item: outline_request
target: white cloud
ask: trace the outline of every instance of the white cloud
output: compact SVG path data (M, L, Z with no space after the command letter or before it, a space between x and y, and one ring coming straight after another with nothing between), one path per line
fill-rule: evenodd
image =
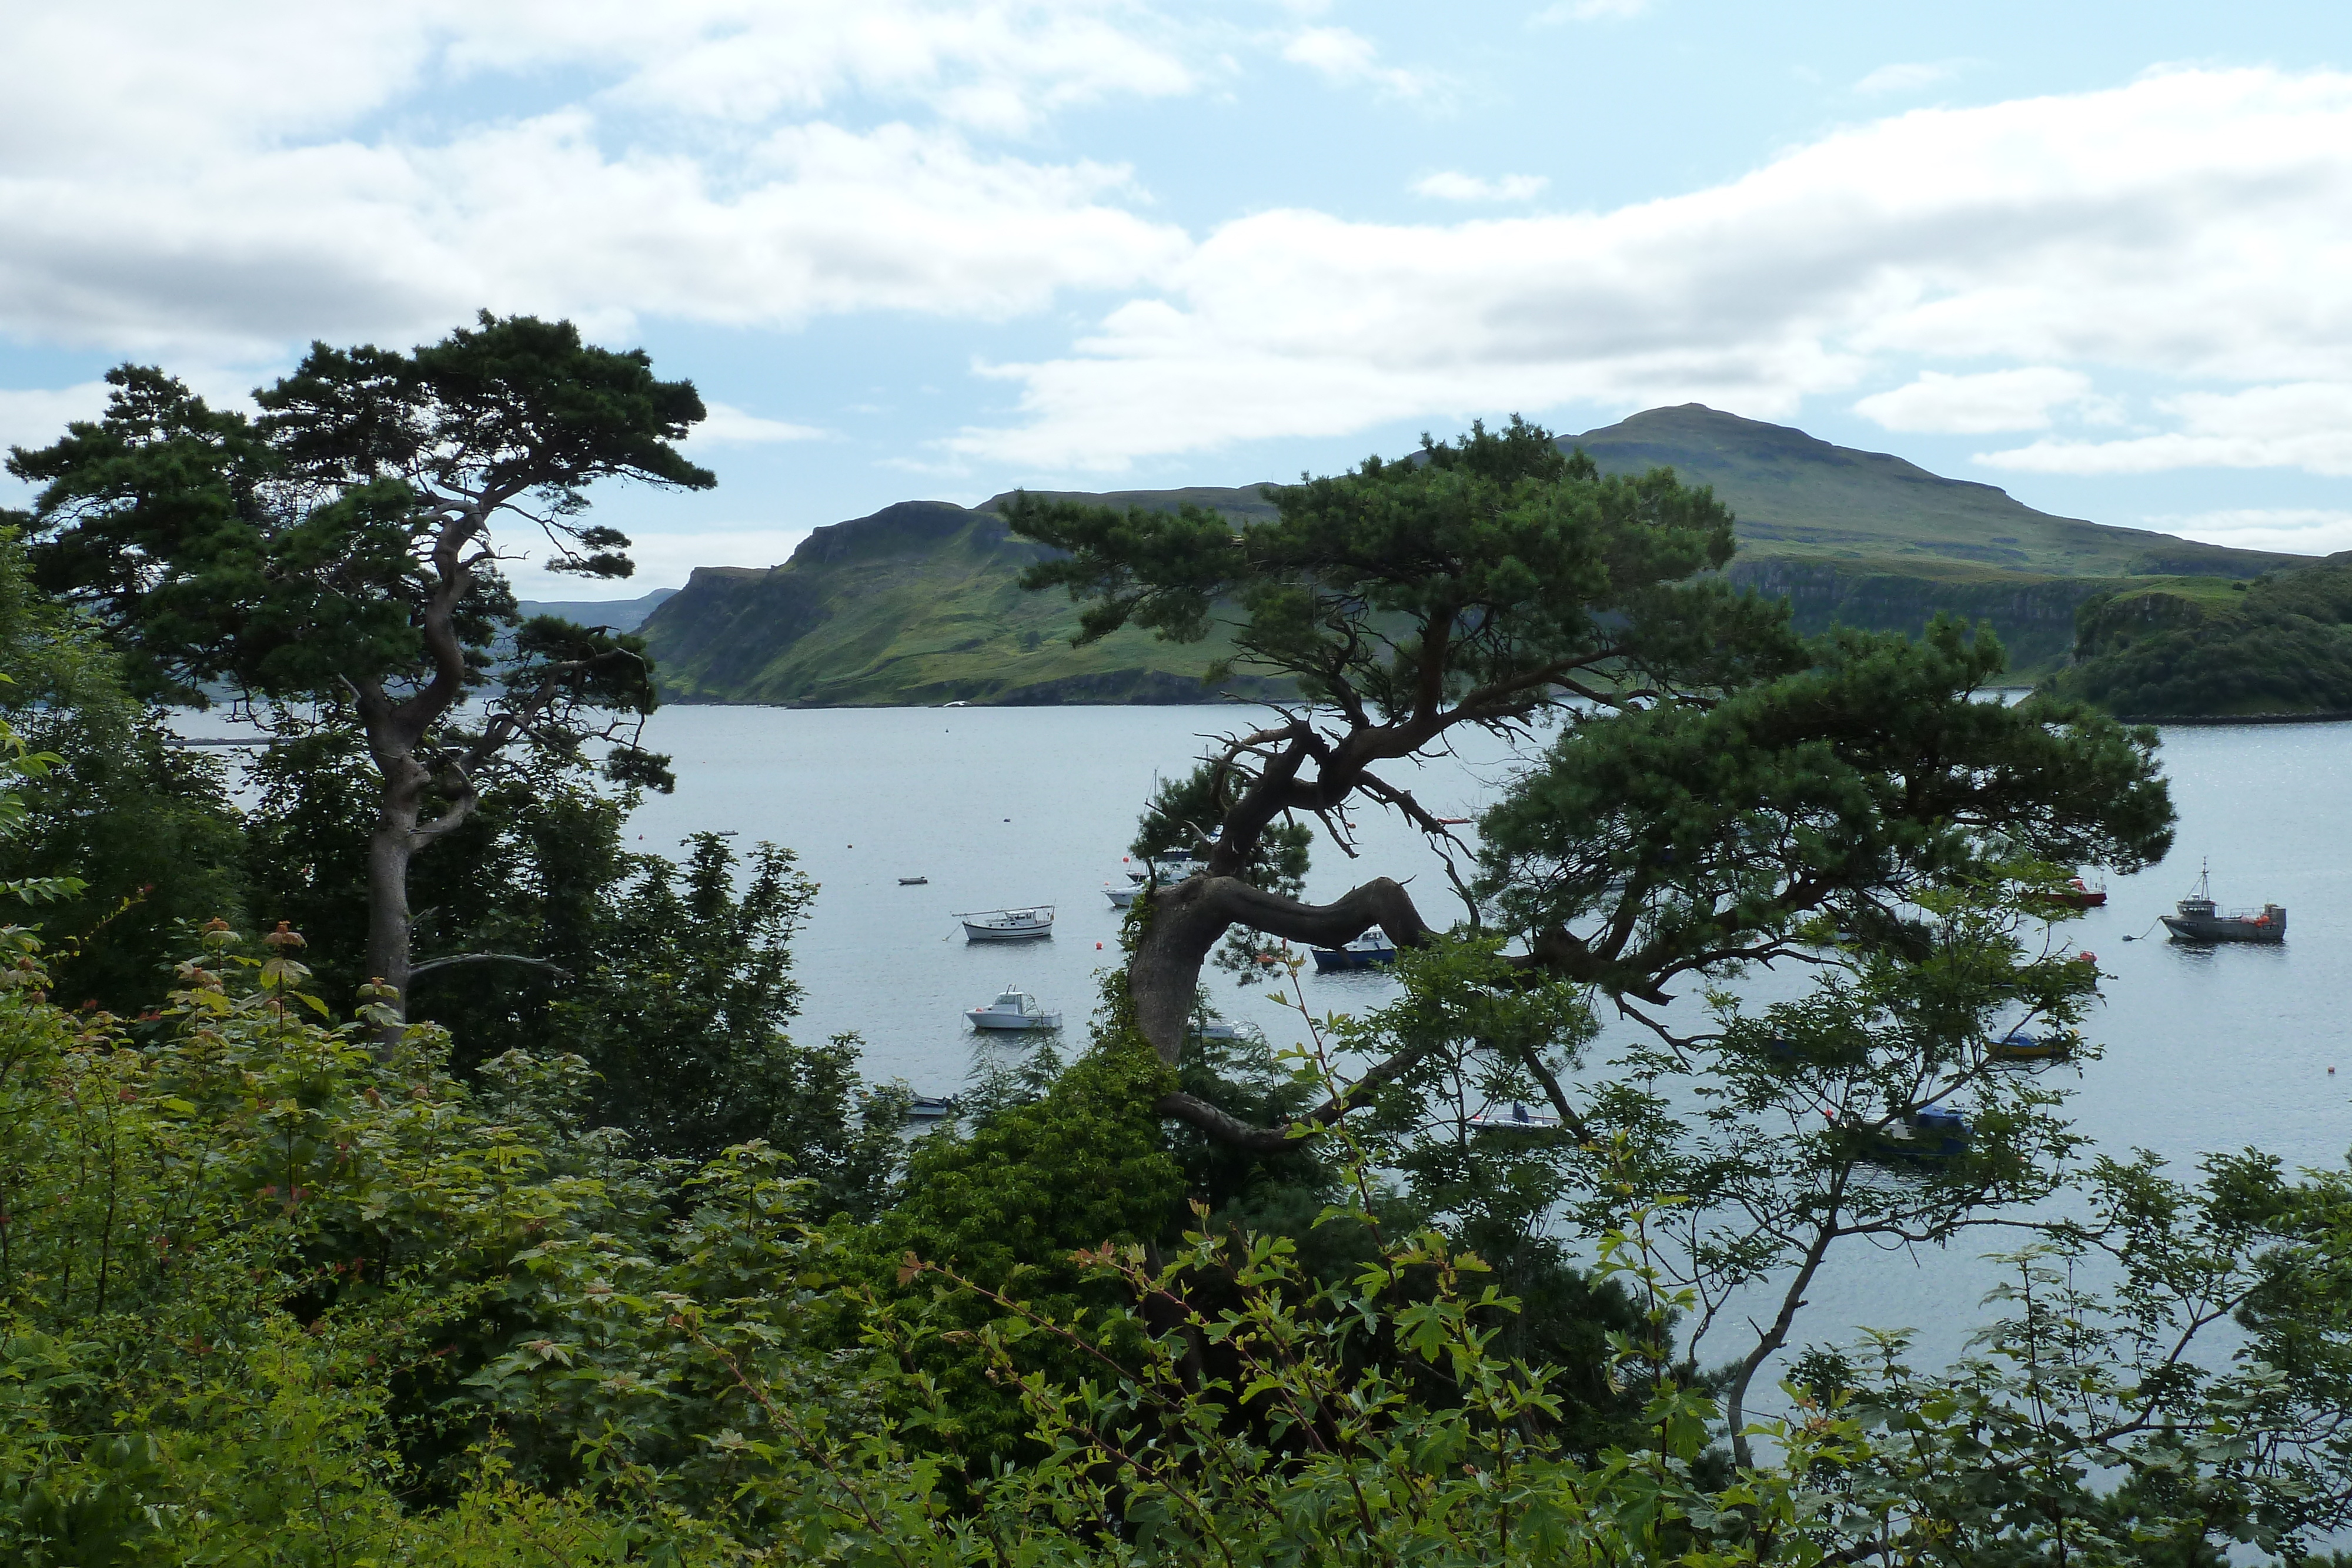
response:
M1907 432L1972 434L2047 428L2053 408L2092 403L2092 380L2082 372L2052 367L2034 367L1964 375L1925 371L1907 385L1860 399L1853 410L1886 429Z
M1304 28L1290 37L1281 49L1284 59L1309 68L1337 86L1371 85L1392 96L1409 99L1427 98L1438 93L1443 84L1436 76L1402 68L1387 67L1379 63L1377 45L1363 36L1343 26L1325 26Z
M1411 188L1417 193L1440 200L1468 203L1501 202L1507 203L1527 201L1540 193L1549 184L1548 177L1538 175L1510 174L1486 178L1449 171L1433 173L1414 182Z
M1530 25L1549 26L1570 21L1588 21L1608 19L1628 19L1644 14L1651 6L1654 0L1560 0L1530 16Z
M365 6L315 5L299 0L223 0L197 8L163 0L88 0L84 5L13 7L7 50L0 61L0 146L37 149L42 158L105 169L123 152L164 161L260 142L329 136L422 89L466 86L495 98L509 83L567 68L588 72L604 100L707 120L758 120L775 114L814 115L855 94L942 108L950 118L986 126L1025 125L1057 107L1116 95L1183 93L1199 82L1178 28L1126 0L685 0L653 7L629 0L382 0Z
M820 428L762 418L722 402L706 401L706 419L692 428L689 439L697 447L723 444L755 444L821 440L828 434Z
M2352 75L2245 70L2163 72L2108 91L1912 113L1837 132L1727 184L1610 211L1433 225L1365 224L1294 209L1256 214L1221 226L1160 275L1161 287L1114 308L1065 356L987 369L1018 388L1020 416L1009 428L968 431L956 446L1045 468L1116 467L1132 458L1255 439L1337 434L1391 421L1574 406L1599 413L1692 399L1761 417L1789 416L1808 395L1847 391L1874 367L1959 361L2066 371L2080 365L2190 385L2287 380L2352 384Z
M438 331L480 305L572 314L597 331L623 331L643 311L714 322L788 325L824 312L882 308L991 318L1037 308L1063 288L1136 287L1184 246L1181 232L1139 216L1126 170L1082 160L1056 162L982 151L975 134L1022 134L1055 109L1104 97L1183 93L1200 79L1152 14L1112 0L868 0L855 8L815 1L694 0L654 9L611 0L482 6L444 0L327 8L250 1L205 8L130 4L42 8L12 27L0 78L0 330L51 341L242 362L266 362L305 337L411 339ZM489 110L468 118L405 110L425 89L460 90ZM509 101L539 101L558 71L578 78L571 104L533 115L502 114ZM852 98L869 120L902 103L905 120L853 126L826 117Z
M2140 474L2189 467L2267 468L2295 467L2327 476L2352 476L2352 380L2252 387L2234 393L2189 392L2160 400L2159 408L2179 419L2179 430L2108 442L2042 440L2021 448L1980 455L1975 460L1996 467L2020 471L2084 475Z
M51 444L65 434L67 424L73 421L96 419L103 413L110 389L103 382L90 382L61 389L0 390L0 455L16 446L36 449ZM16 481L0 473L0 487L16 488Z
M600 333L626 331L640 312L732 324L792 325L821 313L881 308L996 319L1041 307L1061 288L1134 287L1183 252L1183 235L1119 206L1127 172L1092 163L1054 165L982 155L952 132L895 125L858 133L820 122L780 128L746 150L734 177L722 178L683 154L603 152L587 116L569 110L423 149L337 146L263 152L203 173L125 175L107 183L34 174L0 182L0 225L10 235L0 270L0 324L22 333L137 350L164 350L254 361L299 337L411 339L437 332L479 306L573 315Z
M2352 511L2299 508L2250 508L2210 511L2195 514L2146 517L2147 527L2188 538L2238 548L2319 556L2352 549Z
M1892 63L1876 68L1855 82L1853 90L1859 95L1873 96L1914 92L1955 78L1965 62L1957 61Z

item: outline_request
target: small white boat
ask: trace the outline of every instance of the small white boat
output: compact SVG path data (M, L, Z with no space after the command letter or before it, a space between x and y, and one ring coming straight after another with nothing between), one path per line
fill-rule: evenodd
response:
M961 924L969 941L1015 941L1050 936L1055 915L1055 906L1041 905L1024 908L961 913L955 916Z
M1121 888L1106 885L1103 891L1111 906L1122 909L1131 906L1141 890L1135 886Z
M986 1030L1055 1030L1061 1027L1061 1013L1044 1011L1034 996L1008 988L991 1003L967 1011L964 1016L976 1028Z
M1517 1131L1535 1131L1556 1130L1562 1124L1555 1113L1540 1110L1531 1111L1524 1103L1513 1103L1507 1113L1487 1109L1466 1118L1466 1125L1474 1128Z
M907 1112L907 1120L911 1123L935 1123L953 1116L959 1109L959 1103L954 1096L940 1097L918 1095L911 1100Z
M1227 1042L1238 1040L1241 1037L1238 1027L1222 1019L1213 1018L1206 1023L1192 1027L1189 1031L1192 1037L1200 1040Z
M1154 878L1162 884L1172 884L1206 871L1209 862L1190 850L1168 852L1150 858L1147 862Z

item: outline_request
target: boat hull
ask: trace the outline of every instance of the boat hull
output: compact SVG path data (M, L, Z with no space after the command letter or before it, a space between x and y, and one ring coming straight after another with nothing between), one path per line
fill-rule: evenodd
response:
M986 1030L1014 1032L1059 1029L1062 1016L1056 1013L1025 1015L992 1012L983 1009L974 1009L964 1014L975 1028Z
M2231 943L2283 944L2285 933L2284 917L2272 921L2246 917L2171 915L2159 917L2175 940L2201 944Z
M2060 1060L2072 1055L2064 1042L2031 1037L2019 1037L1990 1043L1986 1054L1992 1060L2009 1061L2031 1061Z
M1113 907L1125 909L1131 906L1139 894L1139 889L1131 887L1127 889L1108 888L1104 890L1108 902Z
M1356 970L1392 965L1397 954L1393 948L1330 950L1318 948L1311 950L1318 972Z
M1024 927L981 926L965 922L964 928L968 940L973 942L1009 942L1038 939L1051 936L1051 923Z

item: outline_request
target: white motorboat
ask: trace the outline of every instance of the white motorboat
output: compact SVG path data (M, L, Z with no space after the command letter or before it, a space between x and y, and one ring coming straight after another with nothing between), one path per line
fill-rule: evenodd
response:
M1055 908L1050 904L957 914L969 941L1015 941L1050 936Z
M1512 1103L1507 1113L1496 1111L1491 1107L1465 1118L1465 1124L1473 1128L1526 1132L1557 1130L1561 1124L1559 1117L1553 1112L1530 1109L1522 1103Z
M1161 884L1172 884L1206 871L1209 862L1190 850L1171 852L1148 859L1151 875Z
M1106 885L1103 891L1112 907L1123 909L1132 906L1140 890L1135 886L1121 888Z
M964 1016L976 1028L986 1030L1055 1030L1061 1027L1061 1014L1057 1011L1045 1011L1034 996L1007 987L992 1003L967 1011Z
M1344 971L1394 964L1397 956L1395 947L1381 928L1375 927L1363 933L1341 947L1311 949L1318 972Z

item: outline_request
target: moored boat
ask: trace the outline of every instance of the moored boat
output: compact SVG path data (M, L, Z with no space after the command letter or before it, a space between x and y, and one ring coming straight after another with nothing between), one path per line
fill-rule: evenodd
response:
M2286 927L2286 908L2267 903L2259 911L2241 910L2222 914L2210 894L2210 868L2200 863L2200 878L2191 894L2177 903L2177 914L2159 917L2176 940L2196 943L2243 942L2267 944L2283 944Z
M1209 862L1189 850L1168 852L1147 859L1150 876L1162 884L1173 884L1206 871Z
M1123 888L1106 885L1103 891L1111 906L1122 909L1131 906L1139 895L1139 888L1133 886Z
M1987 1056L1997 1061L2043 1061L2063 1059L2072 1054L2070 1042L2056 1034L2035 1035L2021 1028L2011 1030L2000 1040L1990 1042L1987 1047Z
M1973 1129L1962 1113L1943 1107L1928 1106L1875 1124L1849 1119L1842 1124L1862 1142L1864 1154L1877 1160L1908 1164L1935 1165L1954 1161L1968 1153Z
M1380 929L1375 928L1363 933L1342 947L1335 949L1313 948L1312 955L1318 970L1323 972L1359 969L1394 963L1397 956L1395 947Z
M2047 902L2067 908L2084 910L2104 906L2107 901L2107 893L2104 883L2095 887L2079 876L2071 879L2068 887L2047 895Z
M898 884L903 886L913 885L928 885L928 876L919 876L899 877L898 881Z
M1033 995L1007 987L992 1003L966 1011L964 1016L976 1028L986 1030L1055 1030L1061 1027L1061 1012L1045 1010Z
M1023 908L1009 908L989 911L960 913L955 917L960 921L970 942L1025 940L1050 936L1055 915L1054 905L1038 905Z
M907 1120L911 1123L925 1123L940 1121L955 1114L960 1104L955 1097L918 1096L909 1103L907 1113Z
M1531 1111L1522 1103L1513 1103L1507 1113L1487 1109L1465 1118L1465 1125L1477 1129L1527 1132L1558 1130L1562 1124L1556 1113L1539 1110Z

